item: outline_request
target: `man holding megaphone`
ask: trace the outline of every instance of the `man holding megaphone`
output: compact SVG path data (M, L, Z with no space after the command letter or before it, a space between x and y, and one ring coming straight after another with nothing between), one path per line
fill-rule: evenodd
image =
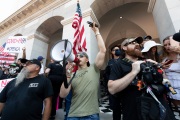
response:
M67 89L65 87L63 83L60 89L60 97L61 97L65 98L68 94L71 88L72 90L72 96L71 105L69 113L67 120L71 120L80 118L84 119L88 119L99 120L99 114L98 95L99 80L100 74L100 70L102 67L104 62L106 51L105 45L100 33L98 27L95 27L95 23L93 23L92 29L94 32L96 36L99 51L96 57L95 62L95 63L90 65L89 60L87 53L83 52L78 52L76 56L78 60L79 61L75 64L78 66L78 69L71 84L69 85ZM68 73L66 74L68 82L72 76L72 64L69 63L66 68Z

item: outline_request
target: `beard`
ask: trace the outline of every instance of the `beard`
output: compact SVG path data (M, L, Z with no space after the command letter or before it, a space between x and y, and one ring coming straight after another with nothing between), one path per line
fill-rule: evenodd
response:
M16 79L15 86L16 88L22 81L23 83L24 79L28 77L29 73L29 71L25 68L23 68L19 74L18 74Z
M140 47L141 46L137 45L133 48L131 48L127 47L126 55L127 54L131 56L136 58L141 57L142 57L142 53L141 52Z

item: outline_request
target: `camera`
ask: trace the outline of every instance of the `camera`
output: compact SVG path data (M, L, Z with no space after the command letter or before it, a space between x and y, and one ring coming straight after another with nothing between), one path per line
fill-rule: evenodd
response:
M89 24L89 27L93 27L93 23L89 21L86 22ZM95 27L98 27L97 23L96 25L95 23Z
M153 91L155 95L163 95L161 94L165 91L165 87L162 83L163 79L163 71L161 70L161 66L160 64L156 64L146 61L148 62L140 64L140 72L138 77L142 80L144 84L143 88L147 88L148 86L152 88L152 92Z
M162 84L163 78L163 70L162 72L160 64L155 64L151 62L147 62L149 61L146 62L141 64L140 67L141 71L140 69L140 76L144 83L148 85L155 84Z

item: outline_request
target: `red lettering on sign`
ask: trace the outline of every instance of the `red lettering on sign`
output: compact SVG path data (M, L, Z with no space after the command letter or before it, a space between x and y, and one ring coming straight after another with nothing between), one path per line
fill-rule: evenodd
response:
M5 87L8 83L8 81L6 80L2 80L1 85L1 87Z

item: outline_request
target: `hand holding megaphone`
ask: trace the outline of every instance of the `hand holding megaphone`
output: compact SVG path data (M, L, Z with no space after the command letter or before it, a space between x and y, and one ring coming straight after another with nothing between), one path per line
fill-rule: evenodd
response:
M68 62L68 64L66 66L66 73L67 77L71 77L73 69L75 65L73 62Z

